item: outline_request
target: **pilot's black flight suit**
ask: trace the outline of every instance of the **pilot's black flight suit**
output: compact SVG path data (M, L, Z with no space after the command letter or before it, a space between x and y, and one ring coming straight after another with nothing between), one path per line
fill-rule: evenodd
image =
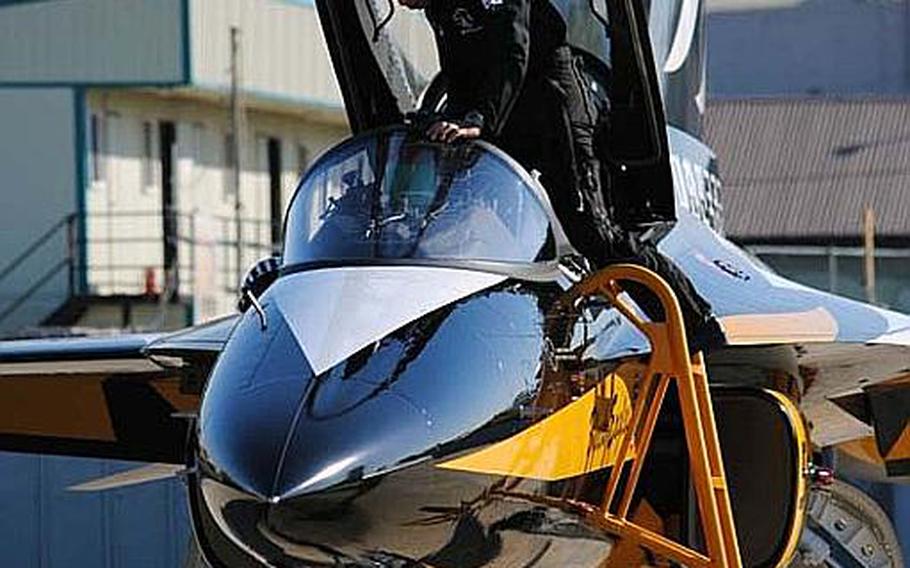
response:
M448 98L445 118L462 126L480 126L483 137L494 142L527 168L541 172L541 180L572 243L595 262L601 264L604 249L601 229L607 219L599 179L599 165L594 152L595 112L582 87L567 40L566 24L547 0L431 0L426 12L436 34L442 70L447 80Z
M657 251L653 243L639 243L615 225L605 204L605 192L600 180L600 165L593 146L598 117L568 43L566 22L549 0L431 0L425 12L435 32L443 75L446 79L448 96L444 119L464 127L479 126L482 137L495 143L528 169L537 171L571 243L596 266L625 261L649 267L670 281L678 295L691 331L700 325L711 312L677 268Z

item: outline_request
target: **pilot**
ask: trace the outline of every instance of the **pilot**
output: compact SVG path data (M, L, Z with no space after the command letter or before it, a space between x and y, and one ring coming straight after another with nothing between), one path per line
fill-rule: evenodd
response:
M594 151L595 111L580 78L567 38L566 24L559 12L548 0L399 0L401 5L424 10L435 32L443 76L447 83L447 103L443 116L428 127L429 139L445 142L474 138L483 138L495 143L528 169L540 172L542 185L547 188L551 201L573 244L596 264L603 264L604 238L609 238L609 220L600 183L600 166Z
M414 9L423 9L435 33L442 74L447 84L447 103L441 118L431 122L426 135L432 140L449 143L464 139L483 138L496 144L521 163L526 169L541 172L541 182L573 246L598 268L615 262L634 262L654 270L668 280L677 292L690 332L700 328L708 329L700 334L716 338L716 325L710 318L710 310L678 268L659 253L653 243L640 241L618 227L610 214L594 146L595 130L609 112L597 111L584 84L568 41L567 23L551 0L398 0L401 5ZM653 311L642 305L653 316Z

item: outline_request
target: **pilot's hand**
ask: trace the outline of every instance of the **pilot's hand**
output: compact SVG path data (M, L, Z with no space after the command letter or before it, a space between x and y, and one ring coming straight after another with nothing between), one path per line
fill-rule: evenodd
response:
M430 0L398 0L400 5L413 9L422 9L426 8Z
M481 133L481 129L475 126L463 127L456 123L444 121L440 121L431 125L427 131L427 137L433 141L449 143L462 139L475 139L480 137Z

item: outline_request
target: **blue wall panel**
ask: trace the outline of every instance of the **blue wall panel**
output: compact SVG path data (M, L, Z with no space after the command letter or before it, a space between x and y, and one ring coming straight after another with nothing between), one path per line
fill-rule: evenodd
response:
M140 568L171 568L181 565L188 549L189 529L183 486L176 479L98 493L79 493L66 490L69 486L143 465L134 463L74 458L46 457L0 453L0 545L0 565L27 568L51 568L62 567L109 568L125 566Z
M39 463L35 460L11 459L4 453L0 458L0 477L3 481L0 485L0 548L4 554L3 561L12 566L20 566L24 568L38 567L40 562L42 536L39 504L40 470ZM30 502L31 506L23 507L19 504L24 501Z

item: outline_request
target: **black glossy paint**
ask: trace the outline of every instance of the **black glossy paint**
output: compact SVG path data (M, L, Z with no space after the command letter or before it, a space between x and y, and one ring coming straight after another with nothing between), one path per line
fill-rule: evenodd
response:
M441 308L399 328L316 377L271 294L285 286L273 288L263 296L268 325L264 331L252 310L241 320L208 384L198 430L198 469L189 479L194 522L201 545L213 566L414 566L421 562L434 567L598 565L612 553L611 540L585 514L601 505L607 470L557 482L452 471L436 467L451 458L511 436L581 395L619 359L644 351L640 340L608 306L595 302L567 311L554 308L562 289L554 283L528 283L512 279ZM672 391L666 412L661 419L633 508L644 498L663 521L669 537L687 541L688 484L678 410ZM781 488L774 497L784 502L791 496Z
M263 297L269 327L263 331L254 311L244 316L216 366L206 391L199 426L199 471L196 518L208 514L218 520L216 525L267 558L275 552L267 542L276 538L308 544L300 554L311 560L331 549L336 556L367 562L374 552L416 560L440 552L455 533L484 531L517 512L534 509L532 504L509 508L469 530L474 520L459 513L462 501L477 500L495 480L487 476L449 472L433 467L441 460L511 435L531 423L523 411L537 394L544 351L544 315L558 287L553 284L531 284L507 281L409 323L315 378L270 294ZM424 527L427 518L435 518L434 507L448 510L445 516ZM531 545L520 557L528 561L540 550ZM220 540L211 527L209 540Z
M535 393L537 371L543 346L539 297L527 285L506 284L445 307L404 326L315 378L301 349L268 292L263 299L269 325L264 332L254 311L248 312L235 331L209 381L201 411L199 436L202 454L212 469L244 490L265 497L282 497L321 490L345 481L355 481L426 459L445 446L510 412L517 415L519 402Z
M604 304L591 304L577 312L554 309L556 299L564 291L554 283L528 283L512 279L441 308L398 329L315 377L271 296L277 286L263 296L269 327L261 331L259 318L251 311L240 323L208 385L199 426L199 468L190 481L194 520L203 548L214 566L410 566L422 561L434 567L596 565L610 554L610 539L585 517L584 504L599 505L606 479L605 471L555 483L439 469L439 463L511 436L582 394L591 384L571 378L592 369L594 377L613 366L612 360L642 351L641 339ZM655 437L667 440L646 469L642 484L659 513L678 517L684 505L684 474L669 488L665 472L679 464L682 447L674 419Z
M513 484L504 479L435 469L433 462L426 462L385 475L374 483L361 485L361 489L306 496L275 504L260 503L207 480L193 487L193 501L220 505L215 514L210 506L196 506L194 520L208 558L217 557L212 566L322 566L392 567L415 566L419 561L438 568L470 568L484 566L592 566L609 553L609 539L585 526L580 516L555 506L542 505L536 498L546 492L545 484L531 480ZM219 527L229 527L236 539L227 538Z
M201 456L214 472L246 491L264 497L270 496L286 439L292 428L299 403L309 384L313 374L295 338L273 303L266 298L263 303L268 319L267 329L262 330L255 310L248 310L235 329L209 379L201 407L198 433Z

